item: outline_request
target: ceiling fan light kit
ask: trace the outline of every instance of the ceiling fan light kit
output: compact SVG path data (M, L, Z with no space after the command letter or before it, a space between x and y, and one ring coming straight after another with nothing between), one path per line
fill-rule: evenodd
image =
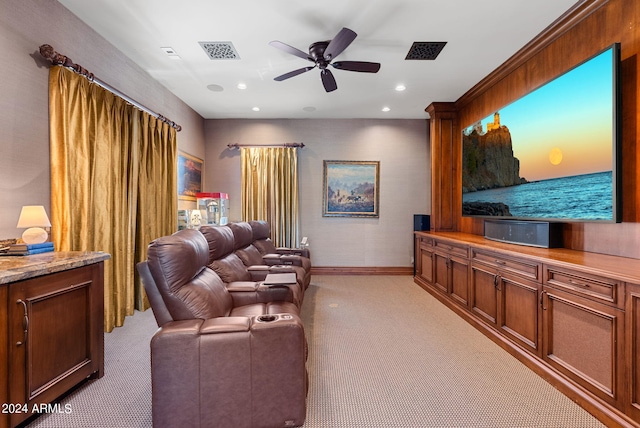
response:
M359 61L351 61L331 62L341 53L354 41L357 36L355 32L347 28L342 28L332 40L316 42L310 45L308 54L296 48L279 41L273 41L268 44L283 51L314 63L314 66L309 66L294 70L274 78L277 81L282 81L306 72L318 67L320 71L321 80L326 92L331 92L337 89L337 84L335 78L328 67L329 65L334 68L347 71L371 73L377 73L381 67L379 63Z

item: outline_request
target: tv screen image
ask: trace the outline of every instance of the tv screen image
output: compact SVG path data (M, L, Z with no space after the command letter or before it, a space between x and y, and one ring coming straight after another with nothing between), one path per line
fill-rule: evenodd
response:
M470 216L559 221L619 221L618 138L618 121L617 117L619 45L615 44L557 78L463 130L462 141L462 188L463 216Z

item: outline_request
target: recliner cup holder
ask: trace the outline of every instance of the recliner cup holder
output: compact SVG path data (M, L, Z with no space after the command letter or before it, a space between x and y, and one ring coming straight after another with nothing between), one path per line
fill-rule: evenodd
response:
M293 318L294 317L290 314L286 313L281 313L283 314L266 314L260 315L255 317L255 321L261 323L267 323L276 321L281 320L292 320Z

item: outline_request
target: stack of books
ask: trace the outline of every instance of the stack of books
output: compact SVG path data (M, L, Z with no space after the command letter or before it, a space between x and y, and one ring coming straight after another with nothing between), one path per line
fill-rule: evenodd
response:
M49 252L54 252L54 246L52 242L43 242L45 243L33 244L14 244L10 245L9 250L3 254L10 255L30 255Z

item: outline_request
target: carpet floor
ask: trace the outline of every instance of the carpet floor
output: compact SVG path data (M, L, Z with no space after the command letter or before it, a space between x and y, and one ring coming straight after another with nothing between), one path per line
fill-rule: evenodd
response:
M414 283L410 276L314 276L305 296L302 314L309 345L308 369L310 381L306 428L373 427L540 428L579 428L604 427L601 423L468 324ZM105 376L101 379L87 382L60 402L68 405L72 413L44 414L30 423L28 428L133 428L152 427L149 341L157 328L151 310L127 318L125 325L105 335Z

